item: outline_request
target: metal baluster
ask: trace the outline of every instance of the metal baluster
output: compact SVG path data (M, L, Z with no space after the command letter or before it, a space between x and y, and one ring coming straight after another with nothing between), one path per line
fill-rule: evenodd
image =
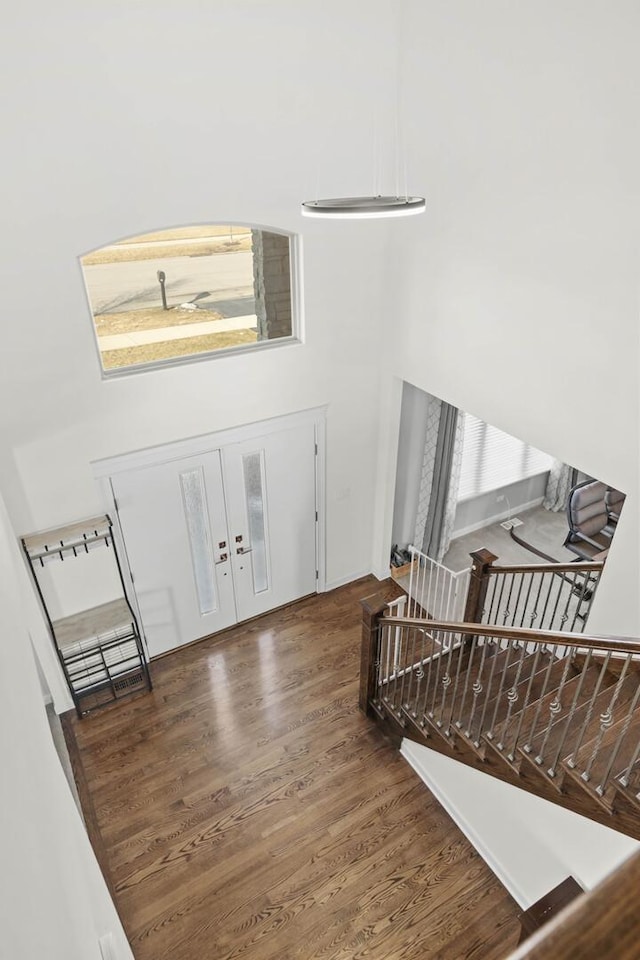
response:
M555 719L562 709L562 705L561 700L568 673L572 663L571 658L565 655L564 660L564 666L559 686L553 699L549 705L549 717L546 730L539 750L535 760L536 764L542 765L544 761L544 754L553 724Z
M434 647L433 636L431 633L427 633L431 646L431 653L428 658L428 662L427 679L425 684L422 708L422 718L421 722L424 727L427 719L427 702L431 686L433 666Z
M426 657L425 648L426 633L425 630L420 628L417 632L420 636L421 650L420 660L416 674L416 691L414 697L414 708L412 712L413 719L417 719L417 707L420 697L420 692L422 681L424 678L424 665Z
M567 594L563 612L560 616L560 624L558 628L561 632L564 628L566 623L569 618L569 609L573 596L573 588L575 585L575 573L571 584L568 584L568 577L565 575L558 578L560 584L559 591L559 598L563 591Z
M531 743L534 737L534 732L538 722L542 706L542 700L546 694L550 676L555 660L556 646L552 647L550 654L546 645L544 651L549 653L549 661L546 668L543 684L543 688L538 698L536 711L530 729L529 735L523 747L526 752L530 753L532 748Z
M582 632L585 628L587 619L594 601L597 589L599 585L602 574L602 569L587 577L587 580L591 594L587 601L587 609L582 622Z
M466 701L470 680L470 676L474 658L477 651L478 641L478 637L474 635L471 642L471 648L466 672L462 698L458 715L458 718L455 722L456 727L460 729L462 726L462 721L464 708Z
M627 767L619 778L620 783L625 787L629 787L634 768L640 756L640 740L639 740L632 757Z
M506 602L506 605L502 614L503 618L503 626L512 625L507 623L508 618L511 613L510 606L513 589L515 581L515 574L510 574L510 585Z
M556 616L557 610L561 595L561 590L563 581L561 581L556 577L552 574L551 576L552 580L557 580L559 584L556 584L558 587L555 604L554 605L553 612L549 621L548 629L553 629L556 621Z
M585 592L585 584L588 580L580 569L576 569L573 575L573 579L570 588L570 593L571 605L568 611L568 621L570 618L570 624L567 628L572 632L575 628L576 622L579 618L580 610L583 600ZM566 574L564 579L566 580L570 574Z
M514 647L514 640L510 639L507 643L507 652L506 661L501 674L500 682L498 692L495 698L495 704L493 712L491 724L487 732L487 736L493 739L493 729L495 722L503 691L507 673L512 665L511 661L511 657ZM478 735L479 740L483 730L486 709L488 705L488 695L482 716L480 729Z
M534 574L530 572L529 577L529 583L520 620L519 626L523 627L528 608L531 591L533 585L534 579Z
M393 680L393 685L392 708L397 712L397 698L399 674L399 666L401 650L402 639L401 635L396 634L394 637L394 657L392 678Z
M574 590L577 585L577 579L578 575L581 575L581 586L576 598L576 604L570 630L575 631L577 619L582 619L581 627L584 628L586 617L580 617L582 606L588 591L590 579L588 575L583 573L580 574L576 572L574 579Z
M599 694L604 679L606 675L609 662L612 654L608 651L602 664L599 676L596 685L592 694L587 712L576 741L572 752L567 761L568 766L574 769L576 765L576 757L582 745L582 742L592 716L595 702Z
M381 627L386 656L384 683L386 684L386 694L385 698L386 702L390 704L390 686L391 678L390 674L391 656L391 645L390 626L382 624Z
M446 700L447 693L452 681L451 680L451 669L454 640L454 634L448 634L449 646L447 661L445 668L445 672L442 679L442 700L441 704L439 726L442 726L443 720L445 714Z
M536 644L534 657L534 661L525 696L522 708L520 712L520 716L513 745L507 757L512 763L515 759L515 750L518 744L524 719L524 714L529 704L531 692L535 675L537 672L539 659L542 651L542 644ZM503 733L502 740L504 741L506 732L506 722Z
M451 708L445 730L445 734L449 735L451 730L456 699L459 687L461 669L464 658L465 647L460 634L457 634L458 643L457 650L457 664L454 685L451 700Z
M542 578L547 580L547 591L541 616L539 625L538 626L540 630L544 627L546 614L550 598L552 591L553 583L556 578L552 575L545 574Z
M499 750L503 751L506 737L506 732L509 726L513 709L519 698L518 692L518 688L521 678L524 659L527 652L526 645L521 644L521 653L514 680L507 694L508 705L507 712L502 729L502 734L499 738L496 745ZM495 728L497 713L497 703L491 730ZM492 732L486 736L493 736Z
M547 772L550 777L555 777L558 763L562 754L565 742L577 707L580 701L585 678L592 659L593 649L588 649L586 657L584 661L577 687L572 702L571 706L565 719L565 726L553 760ZM573 662L573 656L570 661Z
M605 733L613 724L613 712L629 666L632 659L632 654L628 654L626 658L625 663L615 687L611 700L607 709L601 716L600 728L592 754L584 770L581 775L582 779L586 781L590 780L591 770L597 758Z
M513 612L513 616L512 620L511 625L514 626L517 619L519 605L525 580L524 574L520 573L518 577L519 584L514 607Z
M431 707L429 714L430 719L434 719L436 699L440 681L440 672L443 650L443 645L441 640L439 640L440 647L439 654L436 665L436 675L433 687L433 693Z
M485 641L483 645L479 672L472 686L473 697L473 701L470 718L465 733L471 739L472 733L473 721L477 707L478 698L483 689L482 677L486 660L487 654L491 645L495 645L499 648L499 642L492 638L485 637Z
M603 795L610 777L613 766L623 741L628 731L633 716L635 712L640 694L640 683L637 682L636 690L622 728L611 753L610 759L601 782L596 788L596 792L601 796Z
M539 583L538 589L534 603L533 608L530 615L530 621L529 625L532 629L536 619L538 614L538 605L540 601L540 597L543 587L545 578L543 573L542 575L538 575L538 579Z
M410 697L411 684L415 665L415 654L416 632L415 628L409 628L407 631L407 651L411 646L411 656L408 663L405 665L405 669L403 675L401 691L401 707L408 707L408 701ZM405 693L405 681L406 683L406 696Z
M496 599L498 584L498 576L494 574L490 576L485 599L485 609L483 609L481 617L482 622L495 623L494 606ZM488 618L485 620L485 612L488 608ZM489 602L489 591L491 591L491 598ZM499 610L499 601L497 607ZM501 581L503 585L505 581Z

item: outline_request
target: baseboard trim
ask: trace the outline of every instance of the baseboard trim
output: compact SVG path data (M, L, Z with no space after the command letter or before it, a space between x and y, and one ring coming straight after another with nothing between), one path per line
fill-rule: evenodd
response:
M342 586L371 575L376 576L378 580L382 579L372 572L370 568L368 568L350 574L344 577L329 581L326 582L323 590L318 592L328 592ZM388 577L388 573L384 577Z
M521 512L536 508L543 503L544 498L541 497L534 500L521 504L512 506L511 509L504 510L499 513L458 530L454 530L451 539L452 541L458 538L503 521L517 515Z

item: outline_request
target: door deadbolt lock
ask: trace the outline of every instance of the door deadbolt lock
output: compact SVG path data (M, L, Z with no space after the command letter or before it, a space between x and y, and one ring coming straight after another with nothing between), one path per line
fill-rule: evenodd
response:
M226 545L226 541L220 541L218 545L219 549L221 549L221 550L225 548L227 544Z
M241 543L243 539L242 535L237 535L235 538L235 542L237 543Z

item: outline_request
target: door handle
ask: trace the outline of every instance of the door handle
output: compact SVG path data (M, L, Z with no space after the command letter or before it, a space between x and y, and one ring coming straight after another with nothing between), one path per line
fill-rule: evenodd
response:
M237 547L236 553L242 555L250 553L253 549L251 547L247 548L243 547L239 547L238 549Z
M226 553L222 553L217 561L214 561L215 565L219 565L228 561L228 554Z

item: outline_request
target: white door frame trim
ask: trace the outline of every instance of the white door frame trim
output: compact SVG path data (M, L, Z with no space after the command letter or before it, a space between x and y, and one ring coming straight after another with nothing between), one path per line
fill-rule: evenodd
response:
M314 423L317 449L316 464L316 508L317 514L316 537L317 591L324 592L326 588L326 524L325 501L326 427L327 404L262 421L253 422L211 433L183 439L92 461L90 465L94 478L99 482L107 509L118 517L110 477L121 472L152 466L205 453L228 445L279 432L308 423ZM123 556L129 578L128 560L125 549Z

